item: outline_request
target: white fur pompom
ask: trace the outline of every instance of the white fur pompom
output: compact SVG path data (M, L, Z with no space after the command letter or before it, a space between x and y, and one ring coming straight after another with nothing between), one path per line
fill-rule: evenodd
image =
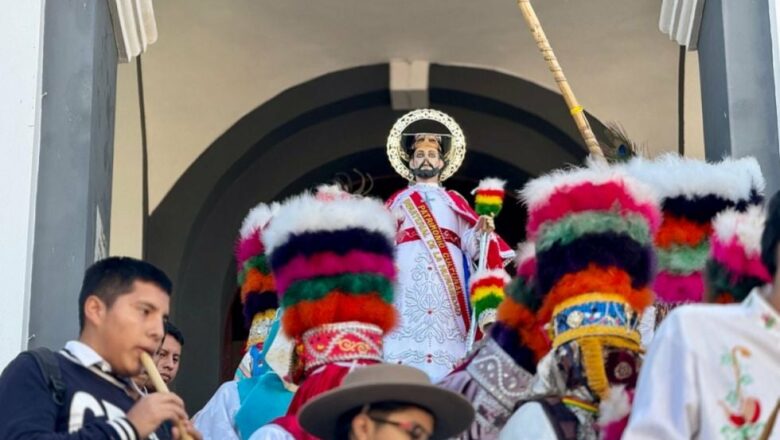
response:
M605 426L611 423L616 422L628 416L631 410L631 400L628 393L623 385L619 385L610 388L608 399L600 401L599 409L599 426Z
M397 223L395 218L379 199L364 197L354 197L339 189L337 193L326 190L325 194L321 189L317 194L305 193L291 198L283 202L277 214L264 234L264 241L269 254L287 241L292 234L299 234L307 232L328 231L334 231L357 228L380 233L390 241L395 239Z
M265 228L278 211L280 205L276 201L270 204L260 203L255 207L251 209L243 221L240 231L240 238L245 239L252 235L254 231Z

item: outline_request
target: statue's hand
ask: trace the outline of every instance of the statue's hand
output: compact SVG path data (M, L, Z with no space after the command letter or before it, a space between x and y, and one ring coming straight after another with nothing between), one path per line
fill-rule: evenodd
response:
M485 215L480 216L476 225L476 230L480 232L487 233L492 233L495 229L494 219L492 217Z

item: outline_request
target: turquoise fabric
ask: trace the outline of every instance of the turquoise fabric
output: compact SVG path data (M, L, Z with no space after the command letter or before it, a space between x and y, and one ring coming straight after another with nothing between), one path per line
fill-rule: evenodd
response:
M281 313L278 313L274 321L263 349L256 362L253 354L252 377L238 381L237 388L241 405L235 416L234 423L236 430L242 439L248 439L255 431L278 417L285 415L294 394L285 388L282 381L276 373L268 367L264 360L268 350L272 344L279 330Z

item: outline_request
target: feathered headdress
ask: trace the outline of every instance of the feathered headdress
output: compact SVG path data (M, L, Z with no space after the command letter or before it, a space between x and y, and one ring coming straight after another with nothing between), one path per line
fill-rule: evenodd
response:
M698 160L684 158L669 154L654 160L636 158L625 165L626 172L655 189L662 201L663 213L663 222L655 240L660 268L653 287L660 302L672 305L687 302L699 302L703 300L704 291L703 272L709 253L709 239L712 229L711 222L717 214L729 208L744 211L747 207L761 202L765 183L758 164L754 158L726 159L717 163L708 163Z
M760 206L751 206L744 212L729 210L720 213L713 222L710 257L706 266L706 279L709 302L722 303L740 302L745 299L753 288L769 283L773 279L761 259L761 236L764 228L765 214Z
M494 323L496 319L496 309L505 298L505 288L510 279L509 275L501 268L495 268L489 269L480 267L470 280L469 287L472 311L479 329L483 330L489 325ZM499 214L502 209L505 195L505 181L497 178L487 178L481 180L478 185L472 192L475 196L475 210L478 215L494 218ZM481 254L480 263L485 262L481 259L488 257ZM483 236L484 240L488 236Z
M587 168L558 171L531 181L520 193L529 210L526 236L535 243L536 253L535 285L543 300L536 316L537 323L547 323L553 349L574 344L579 350L589 388L594 395L604 398L608 393L610 384L627 383L636 378L638 365L620 357L609 358L606 347L638 353L640 349L640 337L636 328L641 312L654 301L650 285L654 264L652 238L661 221L656 197L649 188L612 167L592 162Z
M541 306L542 298L535 289L534 278L536 269L535 248L533 242L525 242L518 246L515 263L517 271L515 276L506 287L506 297L501 303L497 311L497 320L492 329L492 337L520 366L531 373L535 372L537 362L549 351L550 345L549 339L536 319L536 314Z
M472 192L475 196L475 210L478 215L487 215L493 217L497 216L500 212L503 206L506 181L496 178L487 178L481 180L476 188Z
M265 234L265 240L283 312L282 323L286 334L302 341L305 350L303 357L305 370L339 360L350 360L365 357L381 361L381 337L395 325L396 315L393 305L393 285L396 274L394 259L395 220L379 200L352 196L335 188L322 188L315 194L308 193L294 197L284 202ZM331 346L331 342L344 340L350 342Z
M245 324L249 329L249 335L246 344L246 349L255 346L260 350L268 335L278 304L274 281L266 255L263 240L263 231L268 225L280 206L276 203L270 204L260 203L248 213L242 224L235 249L235 255L238 271L237 281L241 289L241 300Z

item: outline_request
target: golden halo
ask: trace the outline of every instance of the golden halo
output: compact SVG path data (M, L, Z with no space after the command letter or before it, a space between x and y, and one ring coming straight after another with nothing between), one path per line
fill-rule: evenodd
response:
M387 141L387 155L394 170L400 175L409 181L414 181L414 177L408 165L409 158L402 145L403 131L412 123L422 120L432 120L440 123L448 129L452 138L451 145L445 157L447 164L440 174L440 182L452 176L462 164L466 150L466 142L465 137L459 125L448 115L440 111L432 109L419 109L409 112L398 119L391 129Z

